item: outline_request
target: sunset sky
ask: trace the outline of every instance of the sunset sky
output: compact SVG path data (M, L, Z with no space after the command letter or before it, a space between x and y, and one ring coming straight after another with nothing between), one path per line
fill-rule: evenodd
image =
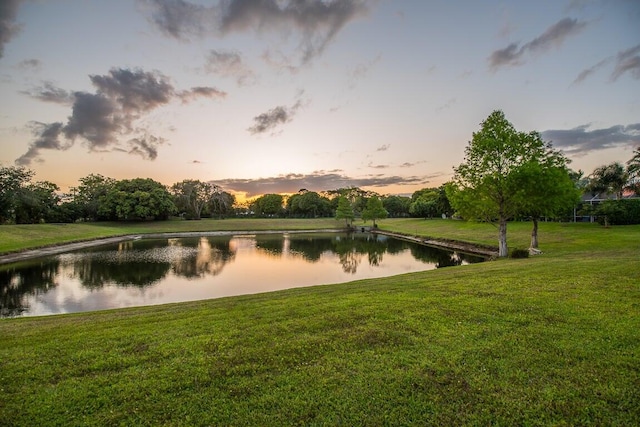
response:
M595 167L615 161L626 162L640 143L640 0L447 1L315 0L1 0L0 11L0 165L22 165L36 172L35 179L52 181L65 190L78 184L78 179L94 173L118 179L144 177L169 185L185 179L208 181L247 196L275 192L295 192L302 188L317 191L356 185L383 194L409 194L420 188L438 186L451 178L474 131L492 111L500 108L519 131L537 130L572 160L570 168L591 173Z

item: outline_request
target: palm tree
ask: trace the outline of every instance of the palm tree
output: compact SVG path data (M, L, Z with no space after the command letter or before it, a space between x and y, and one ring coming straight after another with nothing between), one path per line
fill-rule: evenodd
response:
M626 186L629 179L629 175L622 164L618 162L613 162L613 163L596 168L590 177L589 190L594 194L602 193L611 194L615 194L617 200L622 198L623 190Z
M640 195L640 146L634 150L634 154L632 158L627 162L627 170L629 181L629 188L635 192L635 194Z

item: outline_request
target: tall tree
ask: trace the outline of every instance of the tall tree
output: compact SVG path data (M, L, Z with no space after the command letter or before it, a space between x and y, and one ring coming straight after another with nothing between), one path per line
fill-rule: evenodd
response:
M345 195L338 198L338 203L336 211L336 220L345 219L345 223L348 228L351 224L355 216L352 206L350 202Z
M540 158L546 147L542 140L521 132L517 132L513 125L506 119L503 111L495 110L481 124L480 130L474 133L466 149L464 162L456 168L453 181L447 185L446 193L453 208L466 219L480 219L498 223L499 258L508 256L507 235L507 221L518 213L521 208L522 190L518 185L515 172L524 165L535 159Z
M264 194L256 199L252 204L252 208L257 215L262 216L280 216L283 212L283 196L279 194Z
M374 229L376 226L376 220L387 218L388 214L383 205L382 201L376 196L371 196L367 201L366 207L362 210L362 218L366 223L370 218L373 222Z
M174 213L176 208L171 195L164 185L151 179L136 178L136 179L118 181L101 201L98 212L99 215L105 216L111 219L126 220L168 219L170 215Z
M580 193L566 166L569 161L558 151L553 150L548 144L547 149L541 153L541 157L530 161L515 172L515 179L521 199L521 215L526 215L531 217L533 224L530 248L535 251L539 247L538 230L539 219L546 216L554 216L567 211L574 207L579 200ZM540 139L540 135L532 132L528 137Z

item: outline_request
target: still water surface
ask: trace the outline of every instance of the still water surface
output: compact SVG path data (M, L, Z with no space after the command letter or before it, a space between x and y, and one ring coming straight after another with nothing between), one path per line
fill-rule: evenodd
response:
M482 261L482 258L421 245L385 236L362 233L353 234L336 233L275 234L235 235L133 240L0 266L0 317L46 315L188 301L264 292L290 288L344 282L359 279L381 277Z

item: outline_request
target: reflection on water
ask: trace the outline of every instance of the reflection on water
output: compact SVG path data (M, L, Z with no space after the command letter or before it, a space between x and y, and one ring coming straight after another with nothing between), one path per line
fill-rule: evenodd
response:
M213 236L190 238L148 239L133 240L29 261L0 266L0 317L64 313L204 299L329 283L337 283L357 279L388 276L413 271L479 262L482 258L434 248L383 236L367 234L302 233L298 234L272 234Z

